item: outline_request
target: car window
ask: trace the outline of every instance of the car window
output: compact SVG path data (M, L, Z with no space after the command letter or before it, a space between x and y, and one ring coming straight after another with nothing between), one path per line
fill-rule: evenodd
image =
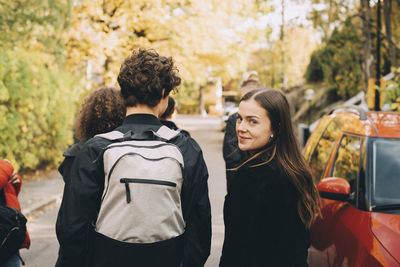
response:
M324 132L321 137L313 152L309 161L313 176L314 180L317 183L321 179L323 175L335 144L339 137L341 133L342 126L342 122L338 120L332 120L329 124Z
M373 201L375 206L386 205L400 204L400 143L400 139L374 139L372 142L372 189L373 187L372 194Z
M304 151L304 156L308 163L309 162L310 162L311 155L315 148L315 147L317 144L329 123L332 119L331 117L325 117L321 119L320 120L316 128L310 137Z
M362 138L358 136L348 135L344 135L340 143L335 159L333 167L332 176L346 179L350 183L351 187L351 192L355 192L356 184L356 179L360 170L361 142Z

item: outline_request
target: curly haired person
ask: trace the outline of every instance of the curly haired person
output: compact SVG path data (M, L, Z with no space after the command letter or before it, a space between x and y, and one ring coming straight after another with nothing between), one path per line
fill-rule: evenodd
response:
M71 170L77 156L83 147L86 141L96 135L110 131L121 125L125 117L126 111L125 103L124 102L119 91L113 88L101 88L94 91L86 97L82 103L79 111L74 123L74 133L78 141L78 142L65 151L63 155L65 157L63 162L59 165L59 171L63 178L65 183L64 191L67 191L72 184L70 181L71 175ZM63 234L59 230L62 224L63 218L70 215L65 213L64 204L69 200L65 198L68 196L64 194L61 206L58 215L56 224L57 234L58 239L62 238ZM62 250L62 247L59 252L59 260L66 261L65 255L68 255L69 251Z
M166 240L149 243L135 243L120 241L101 234L94 227L102 204L105 185L104 163L96 159L101 158L104 149L113 142L103 137L95 137L88 140L82 147L72 165L68 180L69 186L65 187L62 205L60 211L59 221L56 228L60 245L60 253L56 267L67 266L92 266L101 267L105 266L182 267L200 267L204 265L210 253L211 235L211 218L210 203L208 193L208 173L201 150L197 143L190 137L179 132L169 142L180 151L182 157L184 169L180 194L181 212L183 220L183 233ZM122 96L127 106L126 116L121 126L114 130L123 134L134 133L157 132L163 127L158 118L166 109L170 92L175 91L181 83L181 79L171 57L161 56L153 49L140 49L134 51L122 64L118 78ZM130 220L116 221L116 225L127 227L126 224L133 224ZM145 224L146 234L153 236L153 232L159 230L146 228ZM165 191L166 196L175 189L171 188ZM135 168L129 172L135 178ZM137 236L128 236L129 241ZM138 203L133 200L132 205ZM131 227L136 227L139 222ZM164 148L160 147L159 152Z
M75 136L78 140L78 142L65 151L63 155L65 158L59 167L59 171L63 177L64 181L69 178L69 173L72 163L76 156L87 140L98 134L105 133L110 131L121 125L125 117L126 111L125 103L122 98L119 90L112 88L101 88L94 91L86 97L81 105L80 109L74 123L74 132Z

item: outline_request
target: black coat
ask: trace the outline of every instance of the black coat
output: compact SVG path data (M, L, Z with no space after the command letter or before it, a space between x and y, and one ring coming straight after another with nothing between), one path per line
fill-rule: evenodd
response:
M78 141L78 142L74 144L70 147L63 153L64 159L62 163L60 165L58 169L59 172L62 176L65 183L67 182L68 177L70 177L71 165L72 167L73 162L85 143L84 141Z
M237 113L234 113L228 118L226 126L224 138L223 143L223 157L225 161L226 172L227 186L228 190L231 181L234 175L234 171L228 170L236 167L244 161L244 153L239 150L238 145L238 139L236 133L236 119Z
M93 223L96 219L97 213L100 207L102 194L104 186L104 173L102 161L97 159L102 151L111 141L101 138L92 138L68 157L60 169L64 177L65 185L63 198L57 220L56 231L60 245L59 256L56 267L86 267L91 265L92 257L97 260L96 266L134 266L159 267L159 264L150 264L162 258L163 254L173 251L184 255L181 259L183 267L202 267L210 254L211 234L211 215L207 181L208 177L208 172L203 158L201 149L195 141L187 135L180 134L171 141L181 150L184 160L184 174L181 195L183 217L186 225L183 240L174 240L152 246L146 244L133 251L126 252L124 244L116 243L114 247L110 241L106 246L95 241L97 237L93 228ZM129 130L135 132L142 132L148 130L157 131L162 124L154 116L146 114L128 115L122 126L115 129L125 134ZM175 251L183 247L180 252Z
M273 162L269 164L251 168L246 165L239 169L235 175L229 189L224 205L225 239L220 263L220 267L301 267L306 266L307 252L309 245L309 233L298 216L297 207L298 193L285 174L276 167Z

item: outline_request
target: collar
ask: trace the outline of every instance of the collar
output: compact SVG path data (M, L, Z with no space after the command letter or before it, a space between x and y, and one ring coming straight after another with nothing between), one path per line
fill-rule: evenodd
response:
M162 126L162 125L158 119L154 115L150 114L145 114L139 113L137 114L131 114L126 117L123 122L123 125L128 124L140 124L153 125L157 125Z

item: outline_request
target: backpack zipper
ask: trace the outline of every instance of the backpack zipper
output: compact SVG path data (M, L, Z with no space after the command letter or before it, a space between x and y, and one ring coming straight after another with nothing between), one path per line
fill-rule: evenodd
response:
M127 203L130 203L131 201L131 195L130 190L129 183L139 183L146 184L161 185L165 186L176 187L176 183L167 181L159 180L148 179L128 178L121 178L120 181L120 183L124 183L125 184L126 192L126 197Z
M10 236L14 231L18 231L19 229L19 227L15 226L17 227L14 227L11 229L10 230L6 237L2 240L2 242L0 246L1 249L3 246L6 242Z
M124 154L117 159L114 163L109 172L107 179L107 185L104 191L101 201L102 202L108 191L109 184L111 175L114 170L114 169L119 161L126 156L133 155L137 155L147 160L153 161L157 161L167 159L171 159L177 162L181 168L182 174L183 172L183 167L180 163L179 161L172 157L163 157L152 159L145 157L142 155L138 153L134 152L131 152Z

